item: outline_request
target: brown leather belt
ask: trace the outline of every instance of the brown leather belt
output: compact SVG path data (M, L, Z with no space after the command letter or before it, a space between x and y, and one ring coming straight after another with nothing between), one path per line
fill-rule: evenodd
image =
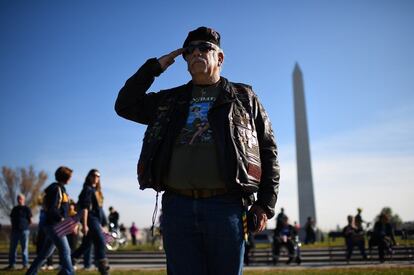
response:
M170 186L167 190L172 192L173 193L184 196L193 198L194 199L205 198L209 198L214 196L223 195L229 192L228 191L228 190L224 188L218 189L194 189L196 190L190 189L178 189L170 188Z

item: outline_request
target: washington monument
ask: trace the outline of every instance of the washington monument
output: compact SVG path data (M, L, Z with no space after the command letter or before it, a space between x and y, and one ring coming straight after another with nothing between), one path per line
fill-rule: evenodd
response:
M306 111L303 78L299 65L296 62L293 74L294 107L295 121L296 145L297 171L298 179L299 218L300 225L303 227L306 223L308 217L312 217L316 222L316 215L314 197L313 184L311 166L308 131Z

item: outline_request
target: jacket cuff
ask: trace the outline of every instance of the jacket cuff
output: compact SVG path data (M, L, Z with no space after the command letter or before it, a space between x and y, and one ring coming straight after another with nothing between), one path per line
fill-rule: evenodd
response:
M151 58L146 61L144 65L153 76L158 77L163 71L159 62L157 58Z
M266 214L267 218L270 219L275 216L275 208L268 204L260 200L257 200L254 204L258 205L259 206L263 209Z

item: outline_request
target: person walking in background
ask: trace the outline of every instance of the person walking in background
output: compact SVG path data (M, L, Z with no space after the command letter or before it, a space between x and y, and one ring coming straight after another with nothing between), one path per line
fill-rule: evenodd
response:
M348 224L344 227L342 231L344 236L347 249L346 258L348 262L351 258L354 246L356 245L358 247L363 258L365 261L367 258L367 256L365 252L365 243L364 234L362 230L357 227L354 223L354 219L350 214L347 218Z
M29 237L29 227L32 222L32 213L30 208L25 205L25 197L22 193L17 196L17 204L12 210L10 215L11 223L11 234L10 238L9 259L9 264L7 269L15 269L16 262L17 256L17 246L20 241L23 269L25 269L28 267L29 255L28 247Z
M43 200L44 222L43 229L46 237L41 250L31 265L26 274L27 275L35 275L38 271L45 259L52 255L56 246L58 250L61 268L59 274L65 274L70 275L75 273L72 264L70 256L70 247L66 236L58 236L54 229L54 226L65 219L69 216L69 197L64 186L69 183L73 172L69 167L61 166L56 170L55 175L56 182L53 183L44 190L45 195Z
M357 214L354 219L355 226L359 229L363 230L363 223L364 221L361 214L362 213L362 209L361 208L357 208Z
M82 227L82 232L86 237L80 247L71 254L75 262L91 245L93 242L94 248L95 263L101 275L108 275L109 265L106 255L106 248L102 225L106 221L106 217L104 217L102 209L103 203L103 196L101 188L100 174L98 170L93 169L88 172L78 200L78 208L80 212Z
M138 244L136 242L136 235L138 232L138 228L136 227L134 222L132 222L132 224L130 228L130 233L132 241L132 244L134 245Z
M316 240L315 223L312 217L308 217L305 226L305 235L306 233L305 240L304 244L313 244Z
M287 217L285 213L284 212L284 208L281 208L280 213L277 215L276 220L276 229L278 229L282 226L283 222L283 220L286 216Z
M109 226L114 229L118 229L119 225L119 214L111 205L109 208L108 222L109 220Z
M396 243L393 227L389 221L389 217L386 213L381 213L378 218L378 221L374 225L372 236L370 242L370 248L374 245L378 245L378 253L380 262L383 263L385 260L385 253L393 254L393 247Z
M141 189L151 188L159 192L165 190L162 199L163 218L162 227L168 274L218 274L233 275L242 273L245 238L249 227L243 227L243 217L252 216L255 223L251 225L252 231L259 232L265 229L267 220L274 216L279 184L279 169L277 148L269 118L250 85L231 82L220 75L224 60L220 34L211 28L200 27L188 33L182 47L159 58L149 59L133 76L128 79L118 95L115 105L115 110L119 116L148 126L145 135L138 165L138 178ZM154 93L146 93L158 75L166 71L180 54L185 59L192 80L184 85Z

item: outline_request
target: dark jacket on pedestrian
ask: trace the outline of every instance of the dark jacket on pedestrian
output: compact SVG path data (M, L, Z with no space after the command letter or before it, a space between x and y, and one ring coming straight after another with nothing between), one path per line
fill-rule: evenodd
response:
M107 220L105 214L101 205L100 204L96 195L96 189L93 187L89 185L85 184L78 198L78 203L77 203L79 210L86 209L88 210L88 220L93 218L98 220L99 222L102 226L106 226L107 224Z
M394 232L392 225L389 222L383 223L381 221L377 221L374 225L372 236L374 243L377 243L384 240L390 245L395 245L396 243Z
M45 189L44 193L43 203L43 207L45 215L45 224L52 225L57 223L68 217L69 211L69 197L67 193L63 183L55 182L50 185Z

